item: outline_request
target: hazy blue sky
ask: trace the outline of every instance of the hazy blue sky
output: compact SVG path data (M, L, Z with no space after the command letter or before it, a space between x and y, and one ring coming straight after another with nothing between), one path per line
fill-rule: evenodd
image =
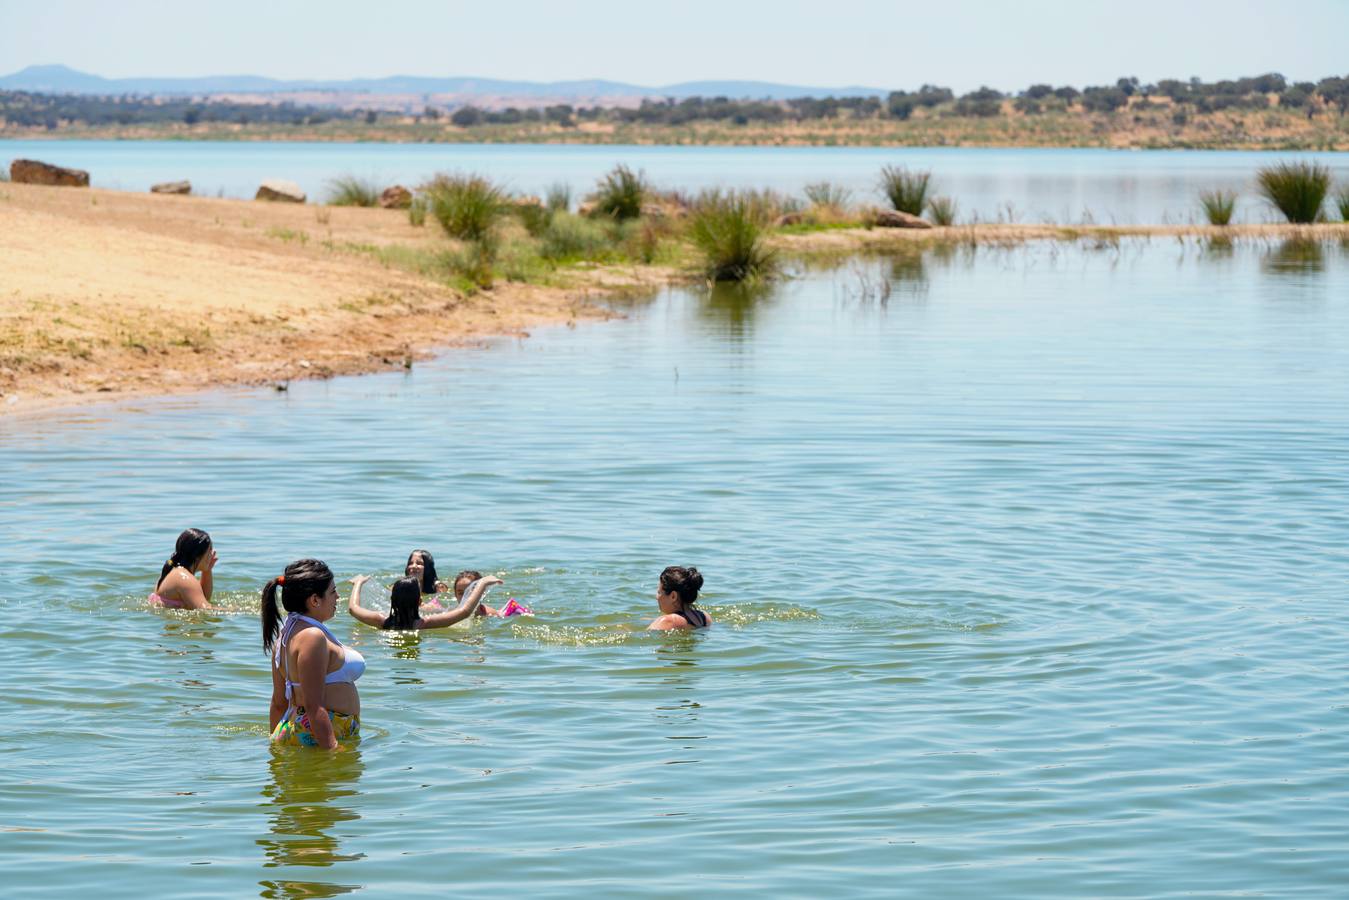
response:
M1088 0L947 0L911 2L896 0L683 0L650 4L634 0L552 0L548 2L393 0L302 2L243 0L212 2L145 0L0 0L0 75L34 64L59 63L104 76L255 74L283 78L349 78L400 74L486 77L546 81L598 77L650 85L709 79L748 79L826 86L915 87L926 80L964 90L984 83L1010 90L1039 81L1074 84L1111 82L1123 74L1147 80L1197 75L1208 80L1275 70L1299 80L1349 73L1349 0L1138 0L1099 2Z

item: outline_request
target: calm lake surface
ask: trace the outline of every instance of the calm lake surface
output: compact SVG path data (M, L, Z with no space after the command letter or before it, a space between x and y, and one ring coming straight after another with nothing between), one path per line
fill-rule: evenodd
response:
M197 193L251 198L264 178L284 178L298 183L316 203L326 197L330 179L352 174L381 184L417 185L438 171L482 172L520 192L541 194L554 182L569 184L577 198L593 189L596 180L620 162L644 171L659 188L693 191L708 187L769 187L797 195L807 183L829 179L854 191L854 202L878 203L877 180L881 166L892 164L933 171L933 192L956 198L962 222L975 216L984 221L1134 223L1153 224L1204 221L1197 199L1202 190L1229 189L1239 194L1236 222L1283 221L1256 194L1254 179L1257 168L1287 159L1316 159L1331 168L1339 180L1349 180L1349 153L1269 153L1242 151L1122 151L1091 149L923 148L828 148L280 143L275 142L0 141L0 166L12 159L29 157L89 170L93 186L142 192L161 181L190 179Z
M1342 247L1128 242L1098 249L1044 246L862 261L799 276L761 294L675 290L624 304L628 318L455 352L406 372L0 419L0 650L4 657L0 878L14 897L430 895L1081 896L1334 896L1349 883L1349 615L1349 254ZM365 654L363 739L341 755L271 750L265 737L269 679L257 621L258 588L296 556L319 555L343 577L373 571L387 585L413 546L432 549L441 571L494 570L539 615L415 635L376 633L340 612L335 631ZM148 610L142 603L179 530L190 524L211 530L218 548L217 615ZM668 563L699 565L716 627L698 635L647 635L657 574Z

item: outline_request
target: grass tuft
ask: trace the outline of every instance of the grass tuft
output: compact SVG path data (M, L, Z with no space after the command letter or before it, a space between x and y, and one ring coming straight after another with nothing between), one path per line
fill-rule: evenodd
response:
M926 205L933 223L939 226L947 227L955 224L958 212L958 204L954 199L944 196L933 197Z
M450 237L479 242L486 240L507 206L505 193L487 178L477 175L439 175L423 187L430 212Z
M610 247L609 233L601 223L569 213L555 213L541 236L540 255L546 259L558 262L593 260L607 257Z
M917 216L921 215L925 207L931 178L931 171L910 171L906 167L886 166L881 169L880 184L882 193L888 198L894 209Z
M408 207L408 214L410 224L416 227L422 227L424 226L428 208L428 202L426 198L422 196L415 196Z
M1234 211L1237 197L1236 192L1219 190L1200 192L1199 201L1204 211L1210 225L1224 226L1229 225Z
M642 172L635 173L625 165L620 164L599 181L594 198L596 211L617 220L635 219L641 215L642 208L651 189Z
M705 275L712 281L752 282L770 277L776 269L776 255L765 243L765 209L761 197L743 192L710 191L703 194L695 205L688 229L688 237L703 258Z
M548 187L545 196L545 205L553 212L569 212L572 204L572 191L570 186L563 182L555 182Z
M1316 222L1320 217L1322 205L1330 187L1330 174L1328 168L1317 162L1282 162L1274 166L1262 168L1257 172L1257 179L1262 195L1286 217L1289 222L1303 224Z
M1340 188L1335 196L1335 203L1342 221L1349 223L1349 185L1345 185Z
M378 187L371 181L351 175L343 175L328 181L329 195L327 205L342 206L374 207L378 205L380 194Z
M809 202L813 206L838 210L846 210L852 199L852 191L838 184L827 181L821 181L806 185L803 192Z

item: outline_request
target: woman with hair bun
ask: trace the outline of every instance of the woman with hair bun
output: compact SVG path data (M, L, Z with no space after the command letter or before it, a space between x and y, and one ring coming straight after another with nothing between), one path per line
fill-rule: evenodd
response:
M179 535L173 553L164 564L155 588L147 598L152 606L175 609L213 609L210 602L213 591L213 568L218 560L209 534L199 529L188 528ZM194 576L196 572L201 572L200 579Z
M338 595L330 567L316 559L300 559L287 566L283 575L269 581L262 591L261 620L264 650L272 654L272 694L270 710L271 741L278 744L337 749L339 740L359 735L360 702L355 683L367 666L361 653L343 645L323 623L336 615ZM368 578L360 576L352 581L355 594ZM280 589L280 605L288 614L282 623L276 595Z
M695 567L669 566L661 572L656 598L662 615L652 622L647 630L666 630L704 628L710 626L711 620L707 613L695 607L698 593L703 584L703 578Z

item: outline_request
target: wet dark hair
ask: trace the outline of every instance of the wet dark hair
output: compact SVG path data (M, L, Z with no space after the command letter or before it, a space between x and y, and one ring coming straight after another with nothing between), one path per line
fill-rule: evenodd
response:
M169 573L178 565L189 569L211 549L212 543L208 533L195 528L188 528L179 535L172 555L164 564L156 588L156 592Z
M677 594L683 606L691 606L696 603L698 593L702 586L704 579L695 567L670 566L663 570L660 576L661 589L666 592L673 592Z
M392 587L390 614L381 625L382 629L405 630L412 630L420 617L421 588L416 579L411 576L397 580Z
M311 595L323 596L334 581L333 573L325 563L316 559L307 558L294 561L287 566L282 577L270 580L262 590L261 617L264 650L270 652L278 631L281 616L277 606L277 587L282 589L280 604L287 612L304 613L307 609L306 602Z
M405 568L405 573L416 555L420 554L423 559L423 571L420 589L422 593L436 594L437 574L433 557L429 551L422 549L416 549L410 553Z

